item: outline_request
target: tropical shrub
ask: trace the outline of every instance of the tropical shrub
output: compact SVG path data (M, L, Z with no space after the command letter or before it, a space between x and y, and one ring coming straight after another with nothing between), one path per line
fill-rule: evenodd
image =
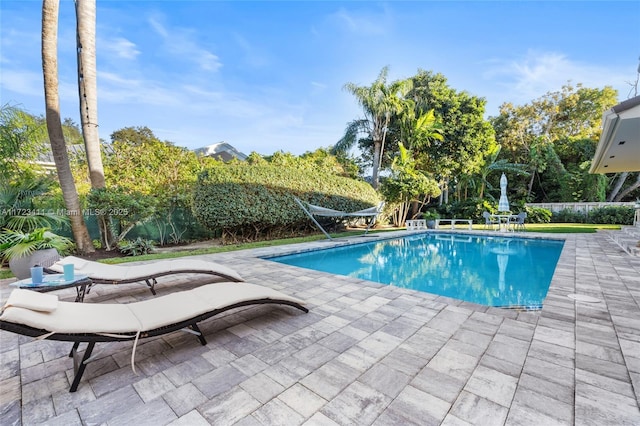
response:
M557 212L552 212L551 222L556 223L587 223L587 217L584 212L578 211L571 209L564 209Z
M559 223L581 223L604 224L632 225L634 216L634 209L630 207L618 206L606 206L591 210L588 214L570 209L565 209L559 212L554 212L552 218L552 222Z
M393 160L390 176L382 180L381 190L387 201L396 204L395 212L392 216L394 226L402 226L407 218L412 204L417 204L418 206L415 212L417 214L421 208L429 202L431 197L440 195L441 191L435 179L429 175L421 171L416 169L416 163L412 153L404 147L403 143L398 143L399 155Z
M6 229L0 232L0 261L8 261L12 259L27 256L38 250L55 248L60 255L65 255L71 252L74 246L73 242L67 238L53 233L47 228L38 228L30 232L25 232Z
M154 246L154 242L151 240L143 239L139 237L133 241L127 240L122 240L118 242L118 250L123 254L127 256L135 256L152 253Z
M440 212L444 217L451 218L472 219L477 223L484 223L484 219L482 217L482 212L487 211L494 214L498 209L488 201L478 198L469 198L467 199L453 202L440 208Z
M258 162L254 164L232 164L212 167L200 174L194 188L192 199L192 209L194 217L204 226L213 231L221 230L223 241L243 239L250 240L285 235L304 229L312 228L313 224L295 202L294 197L313 204L341 211L355 211L374 206L379 202L378 194L365 182L326 173L320 173L312 167L284 167L266 162Z
M539 207L535 207L525 206L523 210L527 213L526 222L531 223L550 223L552 216L552 212L548 209L543 208Z
M598 224L612 224L629 225L633 224L634 211L631 207L615 206L607 206L594 209L589 212L587 216L589 223Z

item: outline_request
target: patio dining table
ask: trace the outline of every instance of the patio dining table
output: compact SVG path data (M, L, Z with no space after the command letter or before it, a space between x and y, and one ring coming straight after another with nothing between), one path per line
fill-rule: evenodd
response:
M495 219L497 221L498 225L498 230L501 232L505 232L509 231L509 226L513 219L517 217L517 215L514 215L510 213L506 213L504 214L492 214L490 215L491 219Z

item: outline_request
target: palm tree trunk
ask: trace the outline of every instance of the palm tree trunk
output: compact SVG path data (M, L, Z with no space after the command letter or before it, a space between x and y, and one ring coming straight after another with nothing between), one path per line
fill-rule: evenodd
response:
M527 196L527 200L531 200L531 196L534 182L534 177L535 179L537 169L534 169L531 174L531 178L529 183L528 186Z
M372 175L372 185L374 189L378 189L379 183L379 169L381 158L381 152L382 144L381 140L374 140L373 162Z
M80 114L82 130L91 184L92 189L106 188L106 184L102 160L98 126L97 89L97 73L95 39L96 29L96 0L75 0L76 20L78 79ZM110 227L111 220L110 215L100 214L97 216L103 246L109 248L114 244L114 237Z
M75 184L69 163L67 149L63 133L60 111L58 89L57 40L59 0L43 0L42 17L42 57L46 113L46 123L55 164L67 212L78 251L83 254L90 253L95 251L85 224Z
M96 16L96 0L75 0L77 25L77 48L78 80L80 107L80 117L91 183L92 188L105 188L105 180L101 154L98 127L96 60L95 38Z

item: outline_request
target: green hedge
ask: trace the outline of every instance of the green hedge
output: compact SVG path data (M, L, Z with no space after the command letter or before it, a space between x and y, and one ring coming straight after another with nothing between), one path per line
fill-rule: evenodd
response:
M309 229L312 225L309 219L294 201L293 197L297 197L312 204L343 211L355 211L376 205L379 201L378 195L368 183L335 175L326 174L311 170L281 167L271 164L250 165L246 164L210 168L200 174L194 188L192 202L193 215L202 225L209 229L222 231L223 239L229 238L250 240L291 234L303 228Z
M607 206L593 209L587 214L569 209L565 209L561 211L553 213L552 222L559 223L578 223L601 224L610 224L629 225L633 224L634 213L634 209L630 207L616 206Z

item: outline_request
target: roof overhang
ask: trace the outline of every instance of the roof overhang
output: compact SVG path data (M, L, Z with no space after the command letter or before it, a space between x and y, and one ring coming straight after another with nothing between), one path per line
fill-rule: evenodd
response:
M640 171L640 96L636 96L615 106L603 114L603 129L589 173L611 173Z

